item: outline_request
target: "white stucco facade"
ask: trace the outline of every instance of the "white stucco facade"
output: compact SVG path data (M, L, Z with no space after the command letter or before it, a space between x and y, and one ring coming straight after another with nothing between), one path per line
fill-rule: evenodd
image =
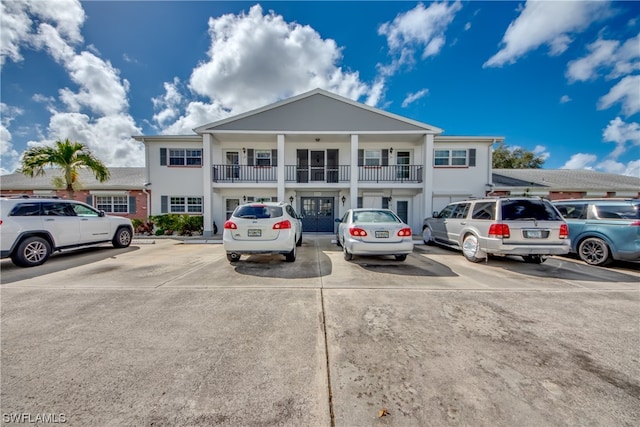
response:
M265 200L289 200L304 217L304 232L333 232L334 222L350 207L390 207L405 219L416 234L421 231L423 218L452 200L484 196L491 182L491 146L502 137L461 137L443 136L441 129L364 105L319 89L240 115L199 127L194 135L172 136L135 136L145 144L147 181L151 192L151 215L180 212L204 216L204 235L212 235L214 221L220 234L230 212L237 203Z

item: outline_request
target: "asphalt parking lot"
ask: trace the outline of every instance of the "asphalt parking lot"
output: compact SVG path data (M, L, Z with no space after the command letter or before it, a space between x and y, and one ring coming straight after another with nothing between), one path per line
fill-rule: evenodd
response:
M347 263L330 236L306 236L295 263L285 263L282 256L245 256L237 265L228 264L221 244L185 244L177 240L137 241L128 249L101 247L53 256L44 266L24 270L2 260L0 293L1 409L3 424L61 420L67 425L230 426L421 426L456 425L529 426L552 425L637 425L640 415L640 269L637 264L618 264L611 268L592 267L570 258L555 257L540 265L526 264L519 259L491 259L488 263L472 264L457 252L420 244L404 263L388 257L357 258Z

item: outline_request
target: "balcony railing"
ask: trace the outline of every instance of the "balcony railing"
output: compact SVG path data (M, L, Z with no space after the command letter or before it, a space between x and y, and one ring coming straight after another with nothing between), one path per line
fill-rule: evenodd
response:
M277 166L258 166L236 165L213 165L212 176L213 182L269 182L277 182Z
M423 165L389 165L387 166L358 166L358 182L389 183L419 183L423 181ZM300 183L341 183L350 182L350 165L328 166L305 166L285 165L285 181ZM277 166L218 165L213 165L212 178L214 182L277 182Z

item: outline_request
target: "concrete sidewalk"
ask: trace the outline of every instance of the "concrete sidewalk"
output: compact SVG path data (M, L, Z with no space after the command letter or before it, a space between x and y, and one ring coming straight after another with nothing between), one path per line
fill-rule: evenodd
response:
M562 259L552 259L540 266L505 260L482 264L469 263L457 252L422 246L403 263L382 257L358 258L348 263L328 236L306 238L295 263L286 263L278 256L254 256L229 265L221 245L189 245L166 239L128 251L104 251L102 259L1 285L1 413L10 417L19 414L64 414L66 425L229 426L395 426L452 425L534 426L545 425L633 425L640 417L640 312L640 272L600 269ZM53 258L46 264L69 263L75 258ZM3 265L3 276L10 277L13 267Z

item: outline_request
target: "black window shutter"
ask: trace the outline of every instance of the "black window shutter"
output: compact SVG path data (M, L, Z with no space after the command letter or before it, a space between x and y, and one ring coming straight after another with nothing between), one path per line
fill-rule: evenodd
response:
M248 166L253 166L254 164L254 150L252 149L248 149L247 152L247 162Z
M359 149L358 152L358 166L364 166L364 151L363 149Z
M134 196L129 196L129 213L136 213L136 197Z
M382 166L388 166L389 160L389 150L387 149L383 149L382 152Z
M357 208L362 208L363 204L363 197L357 197Z
M272 149L271 161L271 165L273 166L277 166L278 162L277 153L278 153L277 149Z
M476 165L476 149L470 149L468 150L469 160L469 166L471 167L475 167Z
M168 213L168 196L161 196L161 213Z
M89 205L93 206L93 197L92 195L88 195L86 199L86 203Z
M160 165L166 166L167 164L167 149L165 148L160 148Z
M382 209L388 209L389 207L389 198L387 197L382 197Z

